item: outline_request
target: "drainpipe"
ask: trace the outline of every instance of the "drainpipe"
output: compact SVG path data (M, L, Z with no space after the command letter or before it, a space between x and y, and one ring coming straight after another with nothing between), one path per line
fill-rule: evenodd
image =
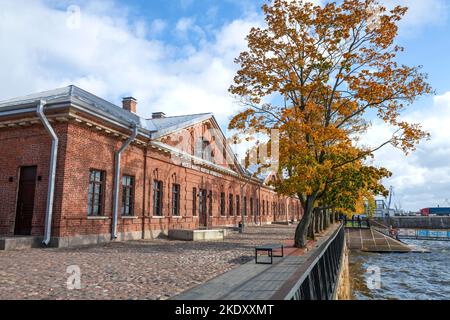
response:
M121 156L127 147L134 141L138 134L138 128L135 123L133 126L133 132L129 139L123 144L119 151L115 153L115 174L114 183L113 206L113 213L112 236L112 240L117 239L117 228L118 214L119 200L120 180L120 176Z
M52 138L52 146L51 151L50 166L48 184L47 203L46 207L45 230L43 244L47 246L49 245L51 239L52 217L53 211L54 191L56 172L56 166L58 150L58 145L59 141L57 136L55 132L51 126L43 111L46 102L40 99L37 109L37 114L42 123L49 134Z
M147 159L148 149L146 148L144 152L144 169L143 180L144 182L143 187L143 191L142 210L142 239L145 239L145 228L146 210L146 204L147 200L146 196L147 190L146 192L147 180Z

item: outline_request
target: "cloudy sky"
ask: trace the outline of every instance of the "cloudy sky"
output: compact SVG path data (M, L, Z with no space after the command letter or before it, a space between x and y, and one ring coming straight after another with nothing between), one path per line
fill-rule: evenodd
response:
M208 112L213 112L222 126L226 127L229 118L239 107L227 92L236 70L233 60L245 47L244 39L250 27L262 24L260 8L263 0L132 0L128 1L100 0L0 0L0 100L30 93L74 84L120 105L121 97L132 95L139 100L138 112L145 117L156 111L163 111L169 115ZM450 173L450 57L450 7L446 0L386 0L386 4L400 3L411 7L408 15L401 25L399 43L408 49L400 60L410 65L422 65L438 95L423 98L404 114L405 118L421 122L432 135L431 141L422 143L416 152L408 157L393 149L387 148L377 153L376 164L386 166L394 173L394 177L384 183L394 186L394 203L410 210L439 205L450 205ZM366 141L375 143L390 133L384 127L375 121Z

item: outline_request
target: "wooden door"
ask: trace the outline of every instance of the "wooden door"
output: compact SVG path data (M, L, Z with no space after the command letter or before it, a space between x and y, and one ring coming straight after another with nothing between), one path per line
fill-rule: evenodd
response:
M15 235L31 235L32 224L34 209L34 203L36 182L37 166L31 167L22 167L20 170L20 177L18 195L16 211L15 228Z

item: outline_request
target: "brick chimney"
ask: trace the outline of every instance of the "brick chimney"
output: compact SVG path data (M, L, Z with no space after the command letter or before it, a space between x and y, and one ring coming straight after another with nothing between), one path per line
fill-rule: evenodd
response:
M125 97L127 98L123 98L122 105L123 103L123 109L124 109L136 114L137 110L137 101L135 98L131 97Z
M152 119L161 119L166 117L165 113L163 112L154 112L156 113L152 113Z

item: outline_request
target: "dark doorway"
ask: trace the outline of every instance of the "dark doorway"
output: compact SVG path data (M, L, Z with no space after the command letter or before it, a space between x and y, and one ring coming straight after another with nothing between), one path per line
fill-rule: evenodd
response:
M37 166L31 167L22 167L20 170L20 178L18 194L16 214L15 225L15 235L31 235L32 223L33 218L34 204L36 182Z
M206 228L207 226L207 190L201 189L203 190L200 190L199 212L199 227L202 228Z

